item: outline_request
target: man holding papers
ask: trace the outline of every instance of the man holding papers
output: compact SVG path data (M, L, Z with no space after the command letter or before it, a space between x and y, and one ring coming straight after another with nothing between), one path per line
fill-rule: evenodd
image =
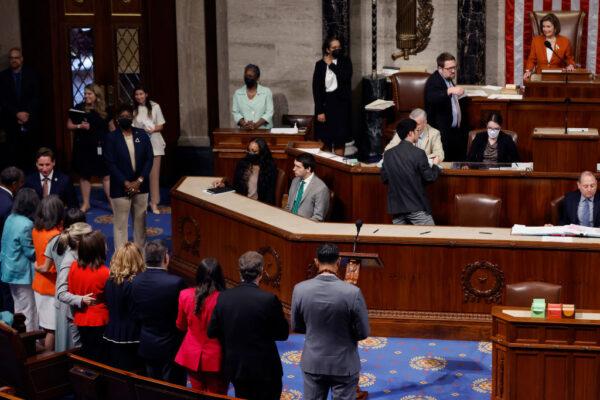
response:
M597 192L597 180L593 173L585 171L581 173L577 183L579 189L565 194L559 224L564 225L573 224L591 227L600 227L600 196Z

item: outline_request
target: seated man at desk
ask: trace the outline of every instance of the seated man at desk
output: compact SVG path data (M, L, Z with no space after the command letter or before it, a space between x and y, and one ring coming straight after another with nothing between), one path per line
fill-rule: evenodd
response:
M577 183L578 190L573 191L565 194L559 222L560 225L574 224L591 227L600 227L600 194L597 193L597 180L593 173L589 171L583 171L580 176Z
M290 187L286 209L294 214L317 221L323 221L328 210L330 194L329 190L325 184L314 172L316 164L314 156L309 153L303 153L295 157L293 171L295 175Z
M414 108L409 115L409 118L413 119L417 124L417 133L420 134L416 144L417 147L425 151L427 156L437 156L441 163L444 159L444 152L441 138L440 131L432 127L428 124L426 111L420 108ZM396 133L383 151L389 150L400 143L400 139Z
M430 167L427 157L424 151L413 145L418 140L417 125L413 119L404 119L398 123L396 131L401 141L397 146L384 153L381 174L383 182L388 185L388 212L393 215L393 224L434 225L434 221L431 215L431 208L425 192L424 183L436 181L440 171L437 165L439 161L436 156L432 159L433 165Z
M232 109L233 119L240 128L251 130L260 129L269 129L272 127L273 109L273 104L272 93L270 89L259 84L260 72L259 67L253 64L248 64L244 70L244 81L245 85L235 91L233 97L233 104Z

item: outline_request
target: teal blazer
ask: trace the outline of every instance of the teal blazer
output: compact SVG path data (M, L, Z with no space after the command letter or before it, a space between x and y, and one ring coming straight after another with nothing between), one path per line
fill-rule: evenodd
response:
M32 240L32 236L33 222L28 218L19 214L11 213L5 221L1 242L0 261L0 280L6 283L15 284L31 284L33 279L35 256L35 251Z

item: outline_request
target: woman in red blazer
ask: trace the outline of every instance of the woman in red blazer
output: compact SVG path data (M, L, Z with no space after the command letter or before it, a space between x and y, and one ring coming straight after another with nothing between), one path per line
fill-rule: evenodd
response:
M78 260L73 262L68 275L68 291L75 295L94 297L95 301L89 305L84 304L79 308L74 308L73 315L73 322L78 328L81 340L81 355L94 360L102 362L104 353L102 336L109 319L109 315L104 296L104 288L109 276L109 270L105 264L106 252L106 244L104 236L100 231L94 231L83 236L78 248Z
M228 383L222 374L222 349L218 340L208 338L207 329L220 292L226 288L221 268L217 260L213 258L206 258L201 261L196 273L196 287L186 289L180 292L178 314L176 325L182 331L187 332L175 359L176 363L186 368L193 388L219 394L227 394Z
M575 63L570 42L566 37L559 35L561 29L559 20L553 13L549 13L540 20L540 29L543 34L533 38L529 56L526 63L525 72L523 78L529 79L535 66L535 72L540 74L542 69L565 69L572 72L575 68ZM546 41L550 42L553 52L548 49L545 45Z

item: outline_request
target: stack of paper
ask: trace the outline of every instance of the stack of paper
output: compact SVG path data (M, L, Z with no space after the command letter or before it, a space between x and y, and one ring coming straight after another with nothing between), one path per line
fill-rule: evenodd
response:
M298 134L298 128L296 127L289 128L287 127L281 127L277 128L271 128L271 129L270 133L277 134Z
M480 90L467 89L465 92L468 97L487 97L488 95L484 90L478 89Z
M600 228L587 227L573 224L562 226L546 226L534 227L516 224L512 228L511 234L516 235L543 236L549 235L568 236L576 236L600 238Z
M509 100L521 100L523 99L523 95L515 94L492 94L487 97L490 99Z
M378 99L374 101L365 106L365 110L372 111L381 111L393 106L394 106L394 102L389 100Z

